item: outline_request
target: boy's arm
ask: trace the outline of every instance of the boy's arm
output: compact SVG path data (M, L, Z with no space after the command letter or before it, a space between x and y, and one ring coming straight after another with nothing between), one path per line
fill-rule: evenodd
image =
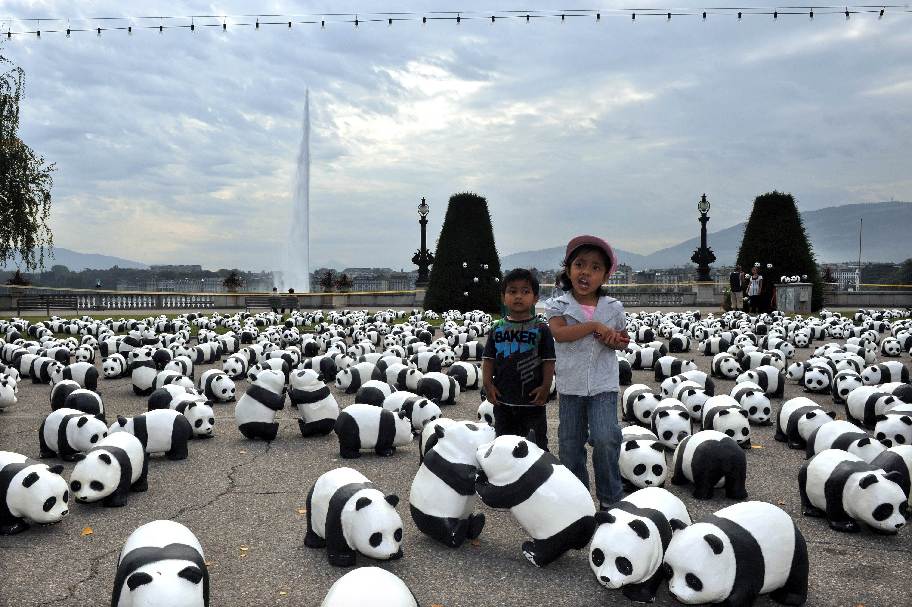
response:
M542 384L530 392L530 396L533 398L532 403L536 405L545 405L550 394L550 391L554 376L555 360L542 360Z
M499 399L499 394L493 380L494 362L492 358L483 358L482 365L482 376L483 386L485 390L487 400L492 403L497 403Z

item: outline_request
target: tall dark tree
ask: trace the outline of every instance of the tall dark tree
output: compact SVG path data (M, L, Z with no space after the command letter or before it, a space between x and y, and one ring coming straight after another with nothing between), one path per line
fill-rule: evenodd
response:
M0 265L8 261L19 259L27 270L43 267L45 254L51 251L53 246L52 233L47 223L49 219L53 181L51 174L55 168L23 142L19 136L19 106L23 91L24 71L20 68L9 68L9 62L0 55Z
M335 273L332 269L328 269L319 277L319 284L322 291L326 293L334 291L333 290L336 282Z
M791 194L775 191L759 195L755 200L752 211L746 226L736 261L748 272L755 263L760 262L765 284L770 287L781 275L807 275L807 281L812 283L812 309L817 310L822 307L823 293L822 282L818 272L812 246L808 238L794 198ZM767 270L767 264L772 264L772 268Z
M436 248L435 258L424 303L425 308L437 311L456 309L463 311L476 309L497 313L501 307L500 281L501 271L490 216L486 199L478 194L466 192L451 196Z
M238 270L234 269L223 279L222 283L223 287L229 292L237 292L243 287L245 283Z

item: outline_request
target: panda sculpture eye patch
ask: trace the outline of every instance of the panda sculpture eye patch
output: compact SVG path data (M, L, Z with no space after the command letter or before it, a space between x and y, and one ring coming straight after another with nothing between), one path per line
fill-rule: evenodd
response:
M627 576L631 575L633 572L633 567L631 562L627 558L623 557L618 557L615 562L615 565L617 569L622 575Z
M104 488L104 484L98 481L91 481L89 486L93 490L98 491L102 491Z
M56 497L51 496L44 502L43 507L43 512L49 512L53 508L56 503Z
M639 476L645 473L647 468L645 464L638 464L633 468L633 473L638 476Z
M659 475L661 475L664 470L664 469L661 465L655 464L652 468L653 473L658 476Z
M203 578L203 574L201 570L197 567L193 566L187 566L178 573L178 577L180 577L189 581L194 584L198 584Z
M600 548L595 548L591 553L591 561L596 567L600 567L604 563L605 557L603 552Z
M884 521L892 515L893 511L893 505L884 503L875 508L872 514L874 520L879 521Z
M143 572L139 572L131 575L127 580L127 584L130 591L132 591L141 586L147 584L151 583L154 579L147 573Z
M369 541L370 545L375 548L379 546L382 542L382 533L376 532L370 536Z
M73 480L70 485L71 489L75 492L78 492L81 488L81 482L79 481Z
M685 581L688 587L692 589L697 592L701 591L703 587L702 581L698 577L691 573L687 573L685 577Z

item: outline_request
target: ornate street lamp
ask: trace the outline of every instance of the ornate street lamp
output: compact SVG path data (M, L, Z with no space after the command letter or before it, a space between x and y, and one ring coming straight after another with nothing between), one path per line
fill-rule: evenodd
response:
M707 247L707 234L706 225L709 219L708 212L710 208L710 204L704 192L696 207L700 213L699 220L701 224L701 243L699 248L695 250L690 260L697 264L696 280L700 282L710 282L709 265L717 260L711 248Z
M426 236L427 216L429 212L429 206L426 202L426 198L422 197L421 202L418 207L419 220L421 236L421 247L412 258L412 263L418 266L418 276L415 285L417 287L426 287L429 281L429 268L434 262L434 255L426 248Z

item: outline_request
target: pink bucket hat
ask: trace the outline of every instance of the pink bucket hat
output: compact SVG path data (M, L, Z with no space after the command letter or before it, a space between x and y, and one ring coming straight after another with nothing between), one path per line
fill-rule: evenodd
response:
M590 246L599 249L604 252L609 261L609 267L606 273L606 278L613 274L617 267L618 263L617 259L610 245L602 239L591 235L582 235L572 238L567 246L564 261L565 267L573 252L583 246Z

